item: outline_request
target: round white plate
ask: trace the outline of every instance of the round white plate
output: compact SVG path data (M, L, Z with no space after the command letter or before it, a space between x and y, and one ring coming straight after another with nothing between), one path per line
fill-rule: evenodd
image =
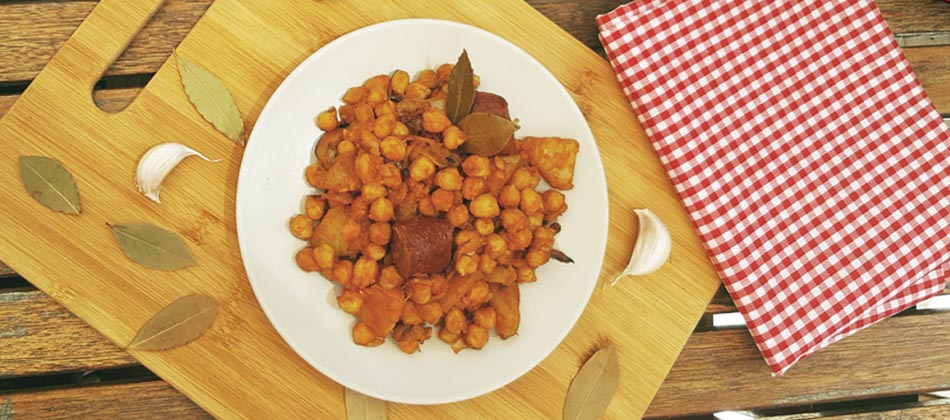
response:
M538 364L561 342L580 316L597 281L606 245L608 205L605 177L596 144L581 112L559 82L535 59L502 38L471 26L446 21L414 19L388 22L363 28L334 40L302 62L277 89L264 108L249 139L241 166L236 201L237 232L247 275L264 312L285 341L312 366L344 386L376 398L403 403L428 404L449 403L482 395L510 383ZM336 307L334 286L319 275L299 270L293 256L305 243L292 237L287 227L290 216L301 211L303 198L314 191L305 181L303 169L313 161L314 144L321 132L314 126L314 116L331 106L339 106L343 92L372 76L402 68L411 74L447 62L454 63L463 48L468 51L475 73L481 77L480 90L497 93L509 100L511 116L520 120L519 136L554 136L574 138L580 142L573 190L565 193L569 209L560 219L563 229L556 239L556 246L574 259L576 264L548 263L537 271L538 282L522 285L520 334L503 341L493 335L484 350L464 350L457 355L435 336L423 344L421 352L407 356L390 341L376 348L359 347L350 340L354 318Z

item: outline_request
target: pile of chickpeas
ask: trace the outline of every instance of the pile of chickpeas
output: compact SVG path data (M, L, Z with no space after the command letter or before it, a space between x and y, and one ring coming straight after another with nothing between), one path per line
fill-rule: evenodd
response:
M490 157L464 154L460 149L468 139L465 133L450 121L443 110L452 66L446 63L435 70L421 70L412 81L406 70L372 77L362 85L351 88L342 96L343 105L318 114L316 124L324 132L317 149L318 161L306 169L307 181L323 192L306 197L303 213L291 217L291 234L309 243L295 255L298 266L305 271L316 272L343 286L337 300L340 309L361 318L351 332L355 344L377 347L390 335L402 351L413 354L438 326L438 337L456 352L466 348L479 349L486 345L492 328L503 339L517 333L518 316L495 298L521 283L536 281L535 269L549 261L558 227L556 220L567 208L563 194L556 190L537 191L542 177L526 156L517 151ZM393 223L421 216L445 218L455 229L451 264L445 271L403 278L396 269L389 251Z

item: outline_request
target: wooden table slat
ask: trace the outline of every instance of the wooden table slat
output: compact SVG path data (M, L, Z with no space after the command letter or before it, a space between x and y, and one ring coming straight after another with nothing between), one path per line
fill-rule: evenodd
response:
M693 334L647 412L649 417L680 416L709 413L725 410L739 410L769 407L798 406L830 401L919 393L950 388L950 353L934 346L950 335L950 311L891 318L860 332L801 361L783 377L772 378L748 331L744 329L698 332Z
M59 420L89 418L139 420L153 419L157 417L184 420L213 419L207 413L169 385L161 381L151 381L138 383L91 386L48 391L39 391L0 396L0 408L8 404L12 409L12 419L36 419Z

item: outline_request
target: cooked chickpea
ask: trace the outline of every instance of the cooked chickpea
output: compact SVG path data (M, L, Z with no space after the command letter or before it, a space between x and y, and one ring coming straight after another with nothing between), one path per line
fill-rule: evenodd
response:
M393 219L394 215L394 208L391 201L383 197L376 199L371 205L369 217L376 222L387 222Z
M431 93L431 90L423 85L417 82L413 82L408 85L406 89L404 94L405 98L412 99L424 99L428 98Z
M334 266L332 272L332 279L337 282L345 286L349 285L351 281L354 269L354 265L351 261L347 260L339 260Z
M387 191L383 186L377 183L370 183L368 184L364 184L361 189L361 197L365 200L371 202L377 199L385 196Z
M447 327L442 327L439 331L438 335L439 339L448 344L451 344L457 341L460 337L460 333L450 331Z
M390 135L396 124L396 120L394 115L390 114L388 115L384 115L377 118L374 123L373 130L373 134L378 138L384 138Z
M302 249L296 254L295 259L298 267L305 271L310 272L318 271L319 268L313 256L313 251L311 247L307 247Z
M382 185L387 187L394 188L401 184L402 180L400 170L396 166L391 163L386 163L381 166L379 170L379 174L381 181Z
M367 92L366 88L360 87L354 87L347 90L342 99L346 103L352 105L356 104L364 100Z
M499 195L498 200L500 205L504 208L509 209L518 208L520 201L521 193L519 189L513 184L509 184L502 188Z
M459 191L462 187L463 180L457 168L447 168L440 171L435 175L435 184L443 189L451 191Z
M438 215L438 211L435 207L430 197L425 197L419 200L417 207L417 211L424 216L433 217Z
M387 91L383 89L379 88L373 88L368 91L366 98L366 103L371 106L376 106L383 103L390 99Z
M529 267L521 267L517 268L517 279L519 283L531 282L535 282L537 279L536 274L534 268Z
M467 320L463 312L458 308L452 308L445 314L444 329L445 329L452 333L459 334L466 330L468 326L467 324Z
M480 85L480 76L476 75L473 75L473 84L477 89Z
M374 109L374 113L377 119L384 116L395 116L395 104L390 100L388 100L378 105Z
M461 227L468 223L470 217L468 208L463 204L458 204L452 206L447 213L446 217L450 224L455 227Z
M540 175L535 169L523 167L516 170L512 176L510 183L520 190L527 188L535 189L540 181Z
M439 82L443 84L447 82L450 75L454 67L452 64L445 63L439 66L436 71L439 79Z
M443 315L440 303L434 302L430 302L426 304L419 307L419 312L421 317L423 321L430 324L437 324Z
M382 287L386 289L392 289L398 287L403 284L403 279L398 273L395 267L390 265L383 268L380 273L380 277L377 283Z
M374 117L373 107L369 105L364 103L356 106L354 110L356 118L358 123L363 124L368 124L373 121Z
M526 228L516 231L506 231L506 240L509 249L516 251L525 249L531 244L532 238L532 232Z
M416 303L424 305L431 300L431 281L427 279L421 279L417 278L415 279L411 279L407 284L407 293L410 299Z
M343 155L355 152L356 150L356 146L353 142L346 140L342 140L337 146L337 152L339 155Z
M443 144L447 149L451 150L455 150L459 147L464 144L467 139L466 135L456 126L452 125L447 128L443 131Z
M470 203L469 208L472 215L478 218L492 218L498 216L500 213L500 209L496 198L490 194L484 193L479 195Z
M488 330L485 328L478 325L471 325L465 335L465 342L470 348L481 349L488 342Z
M420 182L433 176L435 172L435 166L431 159L426 156L420 156L413 161L409 169L410 178L415 181Z
M434 207L436 210L446 212L453 206L454 202L454 194L450 191L440 188L434 191L433 191L430 197Z
M450 345L454 353L458 353L462 350L468 347L465 341L461 336L460 338Z
M387 75L377 75L365 81L363 85L367 90L371 90L375 89L385 91L388 96L388 91L390 87L390 77Z
M465 159L462 164L463 171L470 177L487 177L490 173L490 162L488 158L483 156L473 155Z
M458 274L463 275L468 275L474 273L478 271L479 259L477 256L471 255L461 255L456 258L455 269Z
M404 324L409 325L414 325L421 324L423 320L420 314L420 312L416 304L412 302L406 302L403 307L403 310L400 318Z
M407 87L409 83L409 76L407 72L403 70L398 70L394 72L391 78L391 87L392 91L398 95L404 95Z
M359 322L354 326L352 335L354 343L360 345L369 346L377 337L367 325L363 322Z
M538 192L531 188L525 188L521 193L520 207L524 212L525 214L530 215L538 213L543 211L543 204L541 195Z
M366 257L360 257L356 262L354 266L354 271L352 281L354 285L360 288L364 288L369 286L376 282L379 269L378 264L375 260L370 259Z
M464 230L457 233L454 240L456 245L456 252L460 254L471 255L478 251L484 243L482 238L478 232L471 230Z
M551 253L550 249L541 249L531 248L525 255L525 261L529 267L536 268L548 262Z
M381 143L381 152L384 157L392 161L401 161L405 159L407 152L406 142L404 140L394 136L388 136Z
M431 276L432 284L431 288L432 290L432 299L438 299L444 296L448 289L449 285L448 281L445 276L437 274Z
M386 249L378 244L372 243L368 243L364 248L362 252L364 256L374 260L378 261L384 258L386 254Z
M474 226L476 230L479 234L484 236L493 233L495 229L495 225L493 219L485 218L480 218L475 221Z
M389 223L381 222L370 224L369 231L369 240L374 243L383 246L389 243L391 239L391 226Z
M497 258L504 254L508 252L507 244L504 238L497 234L490 234L486 239L486 250L493 258Z
M529 226L532 231L542 226L544 222L544 214L539 212L540 213L533 214L528 217Z
M528 218L521 210L515 209L507 209L501 212L500 217L502 226L508 231L516 231L528 228Z
M547 220L554 220L567 210L567 206L564 195L560 192L553 189L549 189L542 194L543 206L545 211L544 218Z
M463 180L461 193L464 199L468 200L472 200L487 189L487 184L485 179L481 177L477 177L469 176Z
M290 220L290 229L292 234L299 239L308 240L313 236L313 220L306 216L299 214L293 216Z
M319 129L328 132L336 129L338 126L337 112L335 107L332 107L320 113L319 113L316 119L316 124Z
M397 345L399 349L405 353L409 354L413 354L414 352L418 351L420 344L418 341L412 340L405 340L401 341L397 341Z
M397 121L397 122L391 134L397 136L403 137L408 136L410 132L407 126L403 123Z
M363 297L357 290L345 289L337 298L338 305L344 312L355 315L355 314L359 313L363 303Z
M365 197L359 195L352 203L350 207L349 218L355 221L358 221L363 219L368 215L369 207L372 202Z
M380 144L378 139L372 132L368 131L362 131L361 135L360 144L361 147L372 156L381 155Z
M333 248L328 244L321 244L323 245L316 246L313 251L314 259L318 267L322 270L332 270L335 263L335 253Z
M440 133L444 131L453 124L452 123L443 111L438 109L431 109L423 112L423 117L422 124L425 131L433 133Z
M488 283L484 281L477 281L466 294L464 298L468 303L468 304L477 306L487 301L490 297L491 293Z
M429 89L433 89L438 86L439 82L439 78L436 72L430 69L426 69L421 71L416 77L416 82L421 84Z
M554 243L555 232L552 228L548 227L539 227L533 231L533 235L532 248L549 248L553 247Z
M491 274L497 267L497 261L488 254L484 254L480 256L479 265L479 270L484 274Z
M360 236L362 232L362 228L359 222L351 219L347 219L343 224L341 228L341 235L344 240L351 241L356 240Z
M494 308L490 307L482 307L475 311L473 315L473 320L475 324L489 330L495 327L497 318L496 312Z

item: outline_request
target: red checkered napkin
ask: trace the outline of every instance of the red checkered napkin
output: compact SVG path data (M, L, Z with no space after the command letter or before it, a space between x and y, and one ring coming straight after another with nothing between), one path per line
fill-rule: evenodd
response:
M773 373L782 374L799 359L943 290L947 277L950 230L950 134L918 82L872 0L775 1L757 0L640 0L598 17L602 42L624 90L689 213L713 263L737 305Z

